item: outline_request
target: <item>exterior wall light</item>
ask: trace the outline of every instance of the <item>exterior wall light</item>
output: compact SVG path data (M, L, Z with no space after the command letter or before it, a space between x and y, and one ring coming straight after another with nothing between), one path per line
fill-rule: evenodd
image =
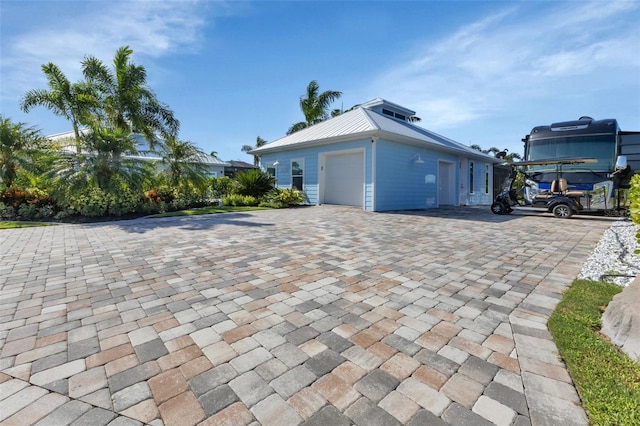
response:
M421 157L420 154L416 154L410 159L416 164L423 164L424 162Z

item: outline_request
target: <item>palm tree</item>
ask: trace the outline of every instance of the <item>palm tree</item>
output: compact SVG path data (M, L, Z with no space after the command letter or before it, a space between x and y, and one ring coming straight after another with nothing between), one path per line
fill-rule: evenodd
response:
M39 89L31 90L26 93L21 101L21 109L27 113L35 106L43 106L49 109L55 114L63 117L71 122L76 140L76 150L78 154L81 152L79 128L81 124L87 124L89 113L91 108L96 106L96 100L90 86L84 82L80 82L72 84L57 66L53 63L49 63L41 66L48 81L49 89Z
M197 187L201 187L206 184L206 168L202 161L202 156L206 154L193 143L186 141L181 141L175 137L171 137L165 141L162 156L162 163L164 167L162 173L172 187L176 188L183 184L190 183Z
M23 123L12 123L10 119L0 116L0 184L7 188L10 188L17 176L17 172L19 168L28 169L32 164L32 156L42 144L42 137L40 131L32 127L28 127Z
M136 155L136 140L128 129L117 129L94 126L91 131L81 135L82 143L87 149L87 153L82 155L82 161L78 162L71 158L64 158L59 161L50 173L63 188L64 194L78 192L91 187L97 187L108 193L113 193L121 190L123 184L133 190L140 189L144 175L144 166L142 162L129 158L128 155Z
M500 150L496 147L492 147L488 149L482 149L481 145L473 144L469 146L470 148L481 152L487 154L493 154L496 158L503 159L507 163L513 163L516 159L521 160L522 158L520 154L516 153L509 153L509 149Z
M331 113L330 108L331 103L340 98L343 92L335 91L327 91L320 93L320 89L317 81L313 80L308 84L307 89L306 96L300 98L300 107L305 117L305 121L297 123L291 126L286 134L290 134L323 121L330 117Z
M133 52L127 45L118 49L113 60L113 70L109 69L103 62L92 56L86 57L82 62L83 73L88 83L96 88L100 102L100 113L103 126L110 126L117 129L126 129L132 132L143 134L151 149L158 143L157 132L166 140L178 134L179 123L168 106L159 102L154 92L147 86L145 67L136 65L130 61L130 57Z
M266 144L268 142L259 136L258 136L256 140L256 142L255 146L247 145L243 145L242 149L241 147L242 152L248 153L252 150L260 147ZM254 155L254 165L257 166L259 165L260 157L256 155Z

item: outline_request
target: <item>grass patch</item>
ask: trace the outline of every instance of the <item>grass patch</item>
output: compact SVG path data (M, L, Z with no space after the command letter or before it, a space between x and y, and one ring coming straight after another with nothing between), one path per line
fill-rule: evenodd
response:
M48 226L53 225L52 223L32 222L10 221L0 221L0 229L12 229L30 227Z
M207 206L209 207L198 208L157 214L148 216L150 218L160 218L182 216L202 215L233 212L242 212L260 210L266 210L270 209L265 207L243 206Z
M585 280L576 280L566 292L549 320L548 327L580 395L591 424L596 425L640 425L640 365L634 362L599 333L602 313L615 294L623 290L615 284Z

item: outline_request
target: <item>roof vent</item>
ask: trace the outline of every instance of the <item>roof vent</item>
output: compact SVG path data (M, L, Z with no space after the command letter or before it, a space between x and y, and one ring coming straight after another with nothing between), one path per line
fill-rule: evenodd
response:
M588 116L581 116L579 119L579 121L586 120L590 121L594 121L594 119L592 117Z

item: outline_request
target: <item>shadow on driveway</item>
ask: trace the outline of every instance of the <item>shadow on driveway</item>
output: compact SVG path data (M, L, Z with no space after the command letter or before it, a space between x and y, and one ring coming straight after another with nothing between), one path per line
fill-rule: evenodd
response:
M540 211L516 208L511 214L503 215L499 215L493 214L488 206L464 206L460 207L450 206L446 206L432 209L416 210L394 211L384 212L384 214L430 217L439 218L445 218L493 223L504 223L523 218L532 216L547 220L563 220L556 218L550 213ZM568 220L579 220L600 221L611 222L609 221L620 219L619 217L611 217L594 214L581 214L579 215L574 215Z
M250 214L244 213L217 213L217 214L182 216L178 216L162 218L139 218L130 220L113 222L102 222L86 224L86 226L96 227L107 226L116 226L120 229L126 232L143 234L147 232L159 229L164 229L177 228L189 231L198 231L211 230L222 225L228 225L244 227L258 227L273 226L273 224L250 221L245 219L256 217Z

